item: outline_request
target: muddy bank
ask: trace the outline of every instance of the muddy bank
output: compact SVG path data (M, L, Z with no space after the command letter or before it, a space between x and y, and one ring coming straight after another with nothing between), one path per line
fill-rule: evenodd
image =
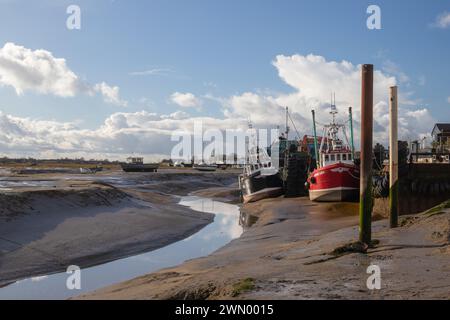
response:
M190 194L201 197L208 198L227 203L240 204L240 192L237 185L238 184L225 187L216 187L205 189L195 191Z
M87 299L307 299L450 299L450 209L444 206L420 215L402 217L402 227L390 230L385 219L373 223L373 238L380 241L365 254L339 249L354 241L358 235L357 204L314 204L303 198L265 200L245 207L245 212L257 217L256 222L238 239L207 257L189 261L177 267L163 270L97 291L80 298ZM371 291L367 287L367 267L371 264L377 264L381 268L382 290Z
M24 278L63 271L70 265L74 264L83 268L125 257L142 252L156 249L190 236L213 221L213 214L195 212L178 204L177 198L158 191L135 189L128 187L123 189L96 182L76 181L67 181L59 180L57 188L30 188L16 192L0 193L0 286ZM175 178L172 183L176 184Z
M237 183L237 178L240 171L227 170L227 171L208 172L206 173L193 170L161 170L155 174L126 174L127 179L132 180L135 184L140 185L145 184L142 188L167 194L185 196L195 191L216 188L228 187L229 186Z

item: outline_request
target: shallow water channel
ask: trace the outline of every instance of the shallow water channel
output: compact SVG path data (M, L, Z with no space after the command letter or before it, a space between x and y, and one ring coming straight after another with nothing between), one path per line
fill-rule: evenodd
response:
M180 264L187 260L208 255L242 234L243 230L239 223L240 210L237 205L224 203L205 198L191 196L181 197L180 204L197 211L215 214L214 222L205 227L190 237L167 246L156 250L125 258L81 270L81 290L67 290L66 281L70 275L64 272L21 280L0 289L0 299L64 299L92 291L110 285L137 277L155 271Z

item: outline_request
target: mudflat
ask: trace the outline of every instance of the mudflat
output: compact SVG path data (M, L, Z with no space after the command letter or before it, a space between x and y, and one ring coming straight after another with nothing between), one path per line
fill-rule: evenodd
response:
M380 217L373 223L373 238L377 240L372 248L363 253L352 245L358 237L358 204L347 203L329 204L312 203L307 198L286 199L278 197L243 206L244 213L248 215L249 226L242 236L209 256L189 261L179 266L166 269L102 289L80 297L82 299L379 299L450 299L450 205L446 204L422 214L401 217L401 228L389 229L387 220ZM381 272L381 290L370 290L367 285L368 274L367 269L371 264L379 265Z
M176 195L185 195L199 188L224 186L236 181L234 173L202 174L191 172L169 172L155 174L125 175L121 173L111 175L107 173L93 177L77 176L67 176L59 174L40 174L29 176L17 175L2 179L2 183L8 185L0 194L0 286L25 278L65 271L67 267L74 264L84 268L159 248L188 237L213 221L213 215L194 211L178 204L179 199Z

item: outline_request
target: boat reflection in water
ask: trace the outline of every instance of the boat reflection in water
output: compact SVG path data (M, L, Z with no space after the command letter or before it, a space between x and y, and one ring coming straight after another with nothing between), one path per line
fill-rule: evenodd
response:
M246 211L241 211L239 219L239 225L242 226L243 230L245 231L252 227L258 220L259 218L255 216L245 212Z

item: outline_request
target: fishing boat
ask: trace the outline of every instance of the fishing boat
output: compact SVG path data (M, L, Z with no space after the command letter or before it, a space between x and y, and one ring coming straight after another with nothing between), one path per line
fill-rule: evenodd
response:
M159 167L159 163L150 163L144 164L144 159L141 157L128 157L126 163L121 163L122 170L126 172L157 172L157 171Z
M194 164L193 167L193 169L198 170L196 171L210 172L216 171L218 167L216 164L208 164L202 161L198 164Z
M317 167L310 175L307 181L309 189L309 198L313 201L352 201L358 199L360 178L359 166L355 165L354 158L353 138L350 146L346 132L346 126L343 124L337 124L336 119L337 109L335 103L332 102L331 107L332 122L328 125L324 126L323 138L320 144L320 148L316 151ZM313 112L314 130L315 132L315 121ZM344 140L340 139L344 136Z
M247 160L243 172L239 177L239 186L244 204L245 203L254 202L262 199L280 196L283 192L283 183L278 169L274 167L272 162L265 148L259 148L256 143L256 139L254 135L252 135L250 140L252 141L247 151ZM252 129L251 124L248 126Z

